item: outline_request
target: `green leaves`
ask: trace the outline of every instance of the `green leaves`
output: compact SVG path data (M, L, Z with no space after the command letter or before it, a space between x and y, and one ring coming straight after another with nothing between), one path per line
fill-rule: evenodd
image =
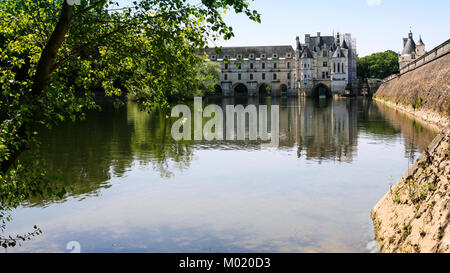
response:
M357 71L359 77L368 78L377 78L382 79L399 71L399 67L398 60L398 56L395 52L391 51L384 51L386 52L377 53L361 58L357 58Z
M171 101L211 92L218 77L218 69L205 65L199 54L208 44L208 39L216 40L220 37L231 39L234 30L223 21L224 10L233 10L237 13L242 13L254 21L260 22L260 15L249 7L246 0L202 0L200 4L191 4L191 0L146 0L134 1L132 7L120 7L118 0L81 1L79 5L68 8L61 0L2 0L0 4L0 196L0 211L17 206L20 200L32 194L45 194L38 189L29 189L43 177L34 181L18 175L24 168L15 161L22 151L38 146L37 135L39 126L50 128L68 120L75 121L84 118L86 111L100 108L95 101L95 97L111 97L116 105L120 105L126 95L132 95L148 108L155 106L167 107ZM67 194L49 187L44 193L62 198ZM18 238L0 239L0 245L12 246ZM28 236L40 233L36 231Z

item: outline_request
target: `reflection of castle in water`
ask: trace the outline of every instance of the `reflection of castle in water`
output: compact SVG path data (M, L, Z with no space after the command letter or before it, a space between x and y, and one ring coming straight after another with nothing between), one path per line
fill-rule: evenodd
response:
M356 152L357 140L357 102L353 100L326 100L320 101L300 98L299 100L290 100L286 105L280 104L280 147L292 147L297 144L298 148L297 152L298 157L315 158L319 160L328 159L334 159L341 161L350 162Z

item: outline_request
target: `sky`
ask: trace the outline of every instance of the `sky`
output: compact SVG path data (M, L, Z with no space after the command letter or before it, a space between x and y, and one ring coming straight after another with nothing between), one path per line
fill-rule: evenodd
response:
M319 1L313 0L249 0L251 8L258 10L262 16L261 25L246 18L244 14L237 15L232 12L227 12L225 19L227 23L233 27L235 35L230 41L217 41L216 46L295 45L295 36L300 36L301 42L304 43L304 35L309 33L314 37L319 31L323 36L335 33L351 33L353 38L356 38L358 53L360 57L387 50L402 51L402 38L407 37L410 27L417 42L420 34L428 51L450 38L450 0L323 0Z

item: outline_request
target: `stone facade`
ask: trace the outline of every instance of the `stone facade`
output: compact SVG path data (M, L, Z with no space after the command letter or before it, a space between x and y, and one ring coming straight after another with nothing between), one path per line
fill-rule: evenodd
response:
M403 48L402 52L399 57L399 65L400 69L409 64L409 63L426 54L425 47L425 45L422 40L420 36L419 40L420 41L416 44L413 38L413 33L410 31L408 35L408 38L403 38Z
M208 60L221 63L220 85L223 96L229 97L236 96L265 96L269 95L274 96L297 96L298 94L295 88L294 78L295 68L295 52L292 46L263 46L259 47L230 47L222 48L219 54L213 49L207 51Z
M299 37L296 41L296 50L291 46L229 47L222 48L218 54L213 48L206 51L208 61L220 62L221 66L220 86L223 96L229 97L242 95L254 97L259 96L296 96L300 95L315 96L338 94L343 94L349 85L356 81L356 46L350 34L331 36L321 36L319 32L315 38L305 34L305 43L301 45Z
M307 96L330 96L333 94L342 94L347 90L351 90L351 86L357 77L356 72L356 44L349 33L342 36L338 33L332 36L321 36L319 31L315 37L308 34L305 35L305 41L302 45L298 36L296 42L297 46L296 53L296 81L297 87L301 92Z

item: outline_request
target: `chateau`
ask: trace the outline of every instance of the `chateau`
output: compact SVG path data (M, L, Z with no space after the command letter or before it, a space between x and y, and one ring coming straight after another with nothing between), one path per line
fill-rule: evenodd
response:
M305 35L304 43L300 43L300 38L296 37L296 49L289 45L283 46L235 47L224 47L218 55L214 49L207 50L208 60L221 63L220 89L224 96L296 96L300 95L311 96L332 96L332 94L342 94L347 90L352 90L352 85L356 80L356 44L349 33L342 36L338 33L332 36L321 36L319 31L316 36Z
M399 67L400 69L411 62L418 58L426 54L425 48L425 44L423 42L421 37L419 37L419 42L416 44L413 38L413 33L410 31L408 35L408 38L403 38L403 50L399 57Z

